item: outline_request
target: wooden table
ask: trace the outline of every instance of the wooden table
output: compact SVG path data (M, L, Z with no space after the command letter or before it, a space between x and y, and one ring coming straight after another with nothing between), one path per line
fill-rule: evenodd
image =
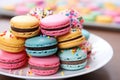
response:
M97 29L97 28L95 29L91 28L87 28L88 31L101 37L110 43L113 48L114 52L114 55L111 61L106 65L100 69L98 70L85 75L72 78L66 79L67 80L120 80L120 68L119 70L120 66L120 31L109 30ZM0 31L3 30L4 30L8 29L9 25L9 19L1 17L0 18ZM17 78L15 78L9 77L1 75L0 76L0 80L13 80ZM24 80L22 79L16 79L19 80Z

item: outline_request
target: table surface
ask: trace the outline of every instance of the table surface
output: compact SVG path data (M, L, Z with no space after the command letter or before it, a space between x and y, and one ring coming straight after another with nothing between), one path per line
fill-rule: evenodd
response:
M120 50L120 46L119 48L120 42L119 43L120 39L120 31L112 30L106 30L94 28L95 29L91 28L86 28L88 31L101 37L110 43L113 48L114 52L114 55L110 62L106 65L100 69L85 75L80 76L72 78L66 79L67 80L120 80L120 65L118 61L120 61L120 52L119 54ZM1 17L0 15L0 31L2 31L8 29L9 25L9 19L11 18ZM0 76L0 80L12 80L16 79L17 80L24 80L22 79L18 79L14 78L1 75Z

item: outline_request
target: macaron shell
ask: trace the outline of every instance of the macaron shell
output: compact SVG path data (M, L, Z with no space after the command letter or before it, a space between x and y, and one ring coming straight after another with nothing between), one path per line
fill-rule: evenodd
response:
M11 62L15 61L16 62L20 62L18 61L26 57L26 52L25 51L19 52L16 54L11 54L11 52L5 52L7 51L0 50L0 59L4 60L5 62L10 61Z
M24 66L26 64L27 60L26 59L21 62L14 64L8 64L0 63L0 68L9 69L17 69Z
M58 45L59 48L64 49L70 48L80 45L85 39L84 35L83 37L80 38L75 40L63 43L59 44Z
M60 65L58 64L59 62L59 58L58 57L54 55L54 56L40 57L41 58L36 57L32 57L30 58L28 63L34 65L44 67L54 67Z
M22 16L17 16L13 17L10 21L11 26L18 28L23 28L24 29L29 28L33 28L39 26L39 20L33 16L27 15L20 15Z
M55 45L57 44L57 40L53 37L48 36L44 35L40 35L40 36L33 37L26 40L25 42L25 46L28 47L43 47Z
M53 48L55 49L44 50L42 51L38 51L28 50L26 49L28 55L39 57L48 56L55 54L55 53L57 50L57 48Z
M58 54L60 58L61 62L61 66L63 69L70 70L77 70L81 69L85 67L87 63L87 53L86 53L78 47L75 48L67 49L66 49L59 51L59 54ZM66 61L70 63L71 64L66 63L62 63L65 61ZM77 62L75 63L75 61L82 61L82 62L78 63ZM85 61L83 62L82 59L83 60ZM73 61L74 63L72 63Z
M81 35L82 34L80 30L77 28L71 28L69 33L66 34L58 37L57 36L58 42L68 40L76 37L77 36Z
M11 30L11 31L15 36L23 38L29 38L35 36L39 33L40 33L40 32L39 28L38 30L31 32L18 32Z
M69 65L61 64L61 67L66 70L71 70L71 71L75 70L79 70L85 68L85 67L87 63L88 62L84 62L84 63L76 65Z
M80 49L82 48L77 47L75 48L67 49L63 49L58 52L60 54L58 54L60 58L60 60L67 61L74 61L81 60L87 58L87 53L86 53L82 50Z
M24 46L25 39L21 38L19 38L14 35L9 31L5 31L5 32L0 33L0 44L12 46L10 47L20 47Z
M41 28L41 32L46 35L53 36L58 36L63 35L69 32L70 28L70 21L69 17L59 14L53 14L55 15L51 15L46 17L42 19L40 24ZM46 29L50 29L50 30L46 30ZM51 30L52 28L54 30Z
M58 71L59 67L57 68L56 68L53 70L41 70L31 69L32 71L33 72L37 75L46 76L54 74Z
M82 35L85 36L86 40L88 40L90 36L90 34L87 30L83 29L82 30Z
M85 37L84 36L83 37L81 31L78 28L71 29L71 31L69 33L65 34L66 35L60 36L57 38L58 39L58 47L62 49L71 48L80 45L85 40ZM79 37L78 39L77 37ZM81 36L81 37L80 37ZM77 38L77 39L76 38ZM62 42L63 41L63 42Z
M41 32L46 35L53 36L58 36L63 35L69 32L70 28L70 27L60 30L54 31L48 31L41 29Z
M12 47L8 45L8 46L0 44L0 49L4 50L5 51L14 53L23 51L25 48L23 47Z
M10 52L19 52L23 50L24 50L24 45L25 39L19 38L15 36L9 31L6 31L0 34L0 49Z
M67 24L67 25L70 24L70 19L66 16L58 14L54 15L52 15L48 16L43 19L42 18L40 25L41 23L41 27L45 28L49 28L47 29L52 28L58 28L62 27Z
M23 66L27 63L27 56L25 51L19 52L16 54L12 54L9 52L4 51L0 50L0 67L6 69L14 69L19 68Z
M55 56L41 57L42 58L32 57L30 58L28 63L31 65L38 67L42 67L43 69L40 69L31 68L32 72L38 75L45 75L43 76L47 75L51 75L54 74L58 71L60 63L60 62L58 57L54 55ZM45 68L54 68L52 69L47 69L49 70L44 69Z
M18 37L27 38L35 36L40 32L39 21L36 17L28 15L19 15L21 16L16 16L11 19L10 22L11 27L11 31L14 35Z
M39 57L43 56L47 56L52 55L56 53L58 49L57 46L57 40L53 37L42 35L38 36L35 37L31 38L30 38L25 41L25 43L27 54L31 55L32 56L39 56ZM27 47L36 48L41 47L38 49L40 50L32 50L27 48ZM41 48L47 48L43 50L42 50L39 49ZM49 48L50 47L52 48Z

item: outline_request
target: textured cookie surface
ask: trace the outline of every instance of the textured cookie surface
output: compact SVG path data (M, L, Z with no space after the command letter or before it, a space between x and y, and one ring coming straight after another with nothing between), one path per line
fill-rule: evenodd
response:
M14 69L24 66L27 62L27 57L25 52L23 51L24 52L20 52L16 54L12 54L9 52L7 52L0 50L0 67L6 69Z
M22 16L17 16L12 18L10 21L11 26L13 26L17 28L24 28L22 29L27 28L31 28L36 27L40 24L37 23L39 23L38 19L34 18L36 17L31 16L21 15Z
M65 50L66 49L62 50L59 51L59 55L61 62L61 66L63 69L70 70L77 70L81 69L85 67L87 62L87 53L83 52L80 48L76 47L78 48L67 49Z
M40 75L49 75L54 74L58 71L60 63L59 58L56 56L50 56L46 57L39 57L41 58L32 57L30 58L28 63L29 63L31 69L35 74Z
M41 20L40 26L41 24L41 29L42 33L47 35L54 36L58 36L68 33L70 29L70 19L66 16L62 15L58 14L60 15L56 14L58 15L52 15L48 16Z
M58 42L58 47L63 49L70 48L77 46L79 46L85 39L85 38L82 34L80 30L77 28L71 28L71 31L68 33L64 35L60 36L57 38Z
M46 56L51 55L56 53L57 49L57 40L53 37L42 35L39 36L27 39L25 42L26 50L29 55L36 56Z
M24 45L25 39L21 38L19 38L15 36L9 31L5 31L5 32L0 33L0 49L10 52L19 52L23 50L24 49Z

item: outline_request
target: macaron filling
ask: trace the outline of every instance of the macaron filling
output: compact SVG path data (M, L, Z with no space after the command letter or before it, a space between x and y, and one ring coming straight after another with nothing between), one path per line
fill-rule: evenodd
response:
M26 47L26 49L31 50L35 50L36 51L41 50L45 50L57 48L57 45L52 45L52 46L40 47Z
M39 27L37 27L29 29L24 29L16 28L12 26L11 28L13 31L20 32L31 32L35 31L39 29Z
M81 34L80 36L78 36L74 38L67 40L57 42L59 43L67 42L70 41L75 40L83 37Z
M53 31L65 29L69 27L70 25L70 24L63 27L57 28L52 28L50 29L41 27L41 29L48 31Z
M73 65L81 64L85 62L86 62L87 58L84 59L76 61L61 61L62 64Z

